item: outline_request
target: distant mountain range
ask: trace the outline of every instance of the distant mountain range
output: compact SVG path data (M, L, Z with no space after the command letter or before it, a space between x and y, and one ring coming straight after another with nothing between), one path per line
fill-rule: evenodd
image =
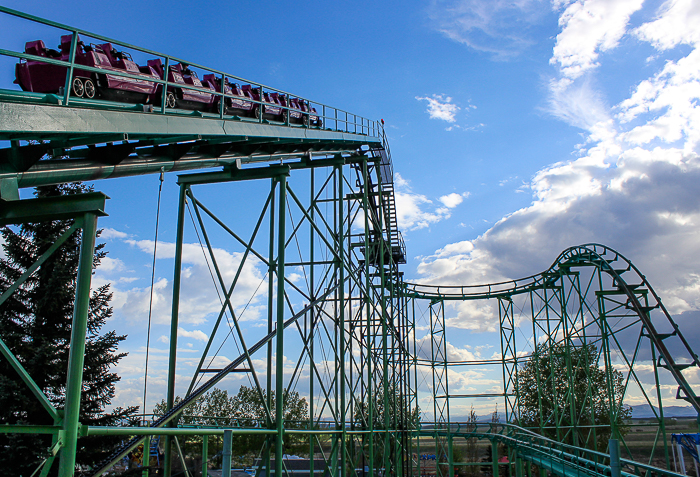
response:
M664 418L675 417L696 417L697 414L692 406L664 406ZM655 414L650 405L646 404L642 405L632 406L632 418L654 418ZM658 408L654 406L654 410L658 413Z
M695 417L698 415L691 406L664 406L664 418L670 418L674 417L678 418ZM643 419L654 418L655 416L651 406L647 404L642 405L632 406L632 418L637 419ZM468 418L467 416L451 416L451 422L455 423L462 422L467 422ZM481 423L490 422L492 417L490 413L483 416L477 416L477 422ZM500 421L504 421L504 416L500 415ZM654 406L654 410L658 413L658 408Z

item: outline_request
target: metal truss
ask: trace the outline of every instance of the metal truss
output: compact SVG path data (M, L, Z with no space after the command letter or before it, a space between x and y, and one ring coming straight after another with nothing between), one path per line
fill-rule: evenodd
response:
M0 139L10 144L0 150L0 224L73 218L75 224L20 279L0 296L0 304L72 233L83 233L64 411L55 409L2 341L0 351L53 420L53 426L0 426L0 433L43 433L53 437L52 452L40 471L45 476L58 456L60 477L73 476L78 438L87 435L120 435L130 439L88 474L96 477L138 445L156 435L166 436L165 474L170 476L174 459L184 460L178 438L202 435L202 454L206 462L208 436L222 436L230 451L232 436L262 436L258 474L284 476L283 445L287 439L301 438L308 447L312 474L319 455L329 476L411 476L425 473L418 458L421 435L434 438L439 477L455 475L454 440L477 437L491 440L493 476L498 476L500 446L505 445L517 477L532 471L525 461L556 475L620 475L621 469L636 475L672 475L648 465L660 454L670 466L660 385L669 379L678 385L677 395L700 412L700 401L687 376L700 368L700 359L639 269L616 251L595 243L566 249L547 271L524 279L478 286L439 287L405 283L400 268L407 254L397 224L391 155L381 124L317 102L322 128L228 115L224 111L204 113L165 109L165 105L138 105L71 98L68 87L62 95L0 90ZM79 417L83 351L97 216L103 215L105 195L93 194L40 202L19 199L19 188L74 181L214 168L218 171L180 175L166 413L146 427L81 427ZM182 269L187 237L197 237L221 305L204 349L188 380L181 379L185 368L177 348L181 291L196 285ZM190 404L216 385L231 383L233 376L244 376L264 402L265 418L254 425L208 428L179 426L178 421ZM475 362L455 361L448 352L447 322L452 305L466 300L488 304L497 318L501 341L500 358ZM613 444L608 454L592 450L604 434L621 444L621 454L632 455L616 420L623 410L615 385L618 372L623 376L623 395L641 399L657 410L657 435L647 464L623 459ZM563 369L546 366L536 372L536 389L551 389L557 406L546 407L544 392L540 390L538 427L522 429L523 405L517 382L522 365L546 348L562 349ZM73 71L78 34L174 62L181 60L2 7L0 13L71 33L71 62L16 52L16 46L0 49L0 55L21 60L39 60ZM506 423L463 426L450 420L451 401L495 397L504 400ZM450 372L461 366L498 366L503 378L500 393L450 394ZM603 391L575 377L572 355L585 346L595 348L595 362L606 376ZM419 423L418 369L430 369L434 423ZM283 416L285 394L295 391L308 398L309 420L289 423ZM429 319L429 347L417 344L416 321L424 303ZM595 424L594 393L603 393L609 426ZM642 369L652 369L654 386L648 389L640 376ZM225 80L238 77L190 63ZM255 220L247 223L238 210L259 211ZM203 191L218 186L224 195L213 200ZM257 195L243 196L242 189L255 188ZM257 288L247 288L251 276L259 280ZM230 452L224 462L224 473L231 468ZM262 326L250 327L250 314ZM188 389L176 403L177 389ZM258 84L261 89L290 94ZM584 393L572 391L583 382ZM168 79L154 81L167 87ZM231 251L232 261L220 251Z
M406 283L405 294L415 301L429 300L431 347L440 351L432 356L433 393L436 427L448 441L455 437L454 422L449 422L450 404L456 400L500 397L504 403L507 422L520 424L524 409L517 385L519 371L528 360L535 359L535 385L539 402L539 426L530 430L580 449L600 447L601 434L620 442L622 455L632 460L632 452L625 440L623 429L618 428L619 416L624 410L623 399L633 398L648 403L655 412L656 436L646 466L661 456L670 470L668 437L665 428L661 385L670 379L679 386L675 398L687 401L696 411L700 411L697 392L688 381L689 376L700 369L698 356L645 277L632 263L618 252L599 244L589 244L566 249L547 271L524 279L470 287L431 286ZM489 364L476 362L466 363L445 358L445 304L479 300L493 305L498 318L502 354L496 363L502 368L502 388L499 394L488 393L461 395L448 393L449 370L459 366ZM581 375L581 364L573 362L576 351L584 348L595 349L594 362L583 365L586 375ZM601 368L605 376L602 389L592 383L590 367ZM548 363L537 359L541 352L550 349L560 350L562 356L547 355ZM646 467L628 465L633 473L646 472ZM649 387L649 378L641 379L641 373L651 371L653 386ZM601 394L606 424L597 423L601 415ZM545 399L556 404L545 406Z

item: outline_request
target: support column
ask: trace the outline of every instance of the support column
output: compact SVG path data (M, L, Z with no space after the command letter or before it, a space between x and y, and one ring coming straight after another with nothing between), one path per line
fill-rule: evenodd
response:
M364 231L365 261L364 265L365 283L365 312L367 323L365 338L366 342L366 361L365 365L367 376L366 380L367 384L366 390L368 437L368 466L369 468L368 477L375 477L375 465L374 458L375 454L374 441L374 412L373 371L373 358L372 354L374 346L374 335L372 317L376 311L371 309L371 302L372 282L370 276L370 260L374 252L372 251L369 237L370 221L369 196L369 176L367 160L362 161L363 187Z
M340 424L341 428L340 463L341 469L340 473L341 477L346 477L346 396L345 383L346 385L345 363L345 265L343 261L344 253L343 249L344 241L344 214L343 170L342 166L337 166L339 212L337 234L337 239L339 255L339 300L340 304L339 315L339 336L340 340L338 356L339 361L340 387Z
M310 168L310 179L309 242L310 246L309 255L310 266L309 273L309 292L310 302L315 301L315 252L314 248L315 232L314 226L315 222L315 168ZM309 417L308 430L314 429L314 402L315 398L314 389L314 377L315 373L314 368L315 364L314 359L315 323L315 306L309 310L309 325L307 338L309 345ZM309 433L309 476L314 477L315 452L314 443L315 436Z
M279 207L277 275L277 316L276 331L276 373L275 416L276 422L275 477L283 477L283 471L284 411L284 378L283 374L284 354L284 329L285 283L284 279L285 267L285 247L286 191L287 187L286 176L282 174L279 178Z
M208 435L205 434L201 437L203 438L202 443L202 477L208 477Z
M184 226L187 184L180 184L180 193L179 197L176 242L173 288L169 361L167 392L167 410L173 409L175 397L175 381L177 349L177 335L179 319L179 303L181 279L182 257L182 252L184 236ZM166 434L164 445L164 473L165 477L170 477L172 472L172 458L171 450L172 436ZM171 421L171 425L175 425L175 421Z
M492 477L498 477L499 473L498 454L498 443L496 439L491 440L492 450Z
M610 467L611 471L611 477L621 477L621 472L620 451L619 440L615 439L610 439L609 442Z
M231 473L232 463L232 430L227 428L224 432L223 444L222 465L222 477L230 477Z
M275 192L277 185L277 178L271 178L269 229L269 257L268 280L268 334L272 333L274 329L274 285L275 269L276 263L274 258L275 246L275 231L276 227L275 222L276 213L275 206ZM267 344L266 375L266 394L267 408L272 410L272 370L273 348L273 342L271 339ZM267 435L265 441L261 463L256 472L256 476L261 475L261 467L264 467L267 477L271 476L271 452L274 435ZM274 424L270 418L267 423L267 427L271 429Z
M63 425L64 439L64 447L61 451L59 466L59 477L73 477L75 469L83 372L90 292L97 223L97 215L93 213L85 213L82 219L83 223L81 244L76 286L66 388L66 396Z
M142 477L149 477L150 469L147 468L150 467L150 455L151 435L147 435L143 443L142 464Z

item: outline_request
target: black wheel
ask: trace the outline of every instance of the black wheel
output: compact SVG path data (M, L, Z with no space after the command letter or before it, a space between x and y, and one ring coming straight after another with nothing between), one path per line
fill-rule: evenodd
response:
M84 97L88 98L89 99L93 99L96 95L96 89L95 85L93 81L89 79L84 80Z
M261 110L260 106L255 106L253 109L253 114L256 119L260 119L261 117Z
M309 116L307 115L303 115L302 118L302 122L304 126L308 127L309 125Z
M85 90L83 82L80 78L74 78L73 82L72 83L72 92L74 96L79 97L83 97Z
M166 97L166 108L175 108L176 106L176 100L175 95L171 92L167 92Z

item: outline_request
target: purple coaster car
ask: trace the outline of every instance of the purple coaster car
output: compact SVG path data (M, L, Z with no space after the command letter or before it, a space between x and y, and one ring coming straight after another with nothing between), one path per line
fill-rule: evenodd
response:
M303 115L299 106L298 103L293 100L288 101L288 97L283 94L273 93L270 96L283 106L290 108L289 110L284 110L284 114L285 118L288 118L290 123L301 124L303 121Z
M278 100L274 98L267 92L263 92L262 99L260 97L260 87L253 87L250 85L243 85L242 90L247 96L256 101L261 101L264 103L262 113L264 118L272 119L278 121L285 121L285 114L286 110L284 110ZM256 118L260 117L260 105L256 104L254 108L254 115Z
M78 38L75 60L75 64L98 68L106 73L95 73L75 68L71 85L71 95L78 97L92 98L101 97L105 99L138 103L146 103L149 97L155 92L156 84L152 80L157 78L155 72L147 67L139 67L128 53L118 52L108 43L101 45L86 45ZM25 91L48 93L59 93L65 85L67 71L66 67L48 64L38 60L21 60L16 66L16 82ZM60 51L47 49L41 40L25 43L25 53L43 57L70 61L70 53L71 35L63 35L59 47ZM109 74L110 71L127 72L137 77L128 77Z
M224 113L239 116L254 116L254 108L255 104L241 98L248 98L237 83L230 83L226 77L224 87L224 92L226 95L237 96L232 98L230 97L225 98L225 106ZM221 78L213 74L208 74L203 77L203 83L217 92L221 92ZM219 112L220 97L215 95L212 112Z
M186 109L204 111L212 110L216 95L212 94L215 90L209 83L203 84L194 71L190 70L188 65L181 63L169 67L168 80L172 84L168 86L166 97L166 107L172 108L176 107ZM148 66L154 69L160 79L164 78L163 72L164 67L160 59L148 60ZM163 86L159 84L152 98L153 104L160 104ZM202 90L178 87L177 84L193 86Z
M293 98L291 101L296 104L303 114L302 120L302 124L306 126L322 127L322 121L314 107L309 107L309 102L305 100L298 98Z

